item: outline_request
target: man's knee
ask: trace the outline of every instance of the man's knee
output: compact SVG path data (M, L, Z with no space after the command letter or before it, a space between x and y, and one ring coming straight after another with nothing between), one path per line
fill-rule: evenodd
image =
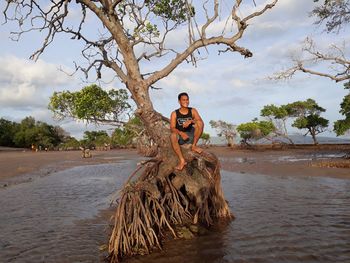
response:
M194 126L194 128L198 130L202 130L204 126L203 122L197 122Z

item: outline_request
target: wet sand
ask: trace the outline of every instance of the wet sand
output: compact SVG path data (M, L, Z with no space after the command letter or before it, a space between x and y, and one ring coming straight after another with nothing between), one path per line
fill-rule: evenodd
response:
M222 170L244 174L260 175L287 176L309 176L313 177L317 176L338 178L343 179L350 179L350 168L319 167L318 163L341 162L350 165L350 159L347 160L339 157L350 151L350 145L342 149L332 146L327 146L322 149L313 148L309 149L300 148L296 149L258 149L253 150L233 148L218 146L213 146L204 149L215 154L219 157ZM61 171L71 168L91 165L106 164L112 164L124 160L134 160L138 158L145 158L138 154L136 149L116 149L108 151L91 151L93 158L81 158L81 151L65 151L33 152L24 149L20 150L18 149L10 150L0 146L0 188L2 188L21 183L32 181L39 177L43 177ZM134 170L137 166L129 168Z
M350 167L350 160L346 160L341 158L346 152L350 152L350 144L348 149L341 149L341 150L333 148L320 150L318 149L292 149L272 150L274 149L258 150L232 149L227 147L213 147L206 149L209 151L217 155L220 159L222 169L227 171L252 174L258 174L282 176L320 176L347 179L350 179L350 168L320 167L319 164L330 163L337 163L348 164Z
M138 156L136 150L122 149L124 150L98 151L91 151L92 155L92 158L81 158L81 151L51 151L47 152L43 151L39 152L32 152L29 150L23 151L18 151L0 150L0 187L5 187L11 184L15 184L23 182L30 181L36 177L48 175L55 172L78 166L92 165L106 163L114 163L119 160L128 159L131 157Z
M318 149L289 149L277 150L269 149L257 150L235 149L217 146L213 146L205 150L216 154L220 159L222 169L233 172L283 176L322 176L338 178L350 179L350 168L317 167L318 163L325 162L337 162L347 149L340 150L334 148L320 150ZM114 162L121 159L128 159L137 156L137 151L134 149L118 149L120 150L102 151L91 151L93 158L81 158L81 151L56 151L46 152L16 151L0 151L0 186L31 180L36 176L43 176L73 167L80 166ZM350 160L340 160L343 162L350 164Z

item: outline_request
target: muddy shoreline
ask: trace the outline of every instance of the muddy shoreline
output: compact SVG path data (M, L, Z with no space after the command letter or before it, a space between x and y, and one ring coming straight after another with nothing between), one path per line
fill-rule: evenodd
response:
M319 176L346 179L350 179L350 168L327 167L327 164L338 164L346 167L350 167L350 159L345 159L341 157L350 152L350 145L321 145L317 146L303 146L290 148L274 149L267 147L261 147L258 149L246 149L222 147L211 147L207 150L217 155L220 159L222 169L233 172L281 176Z
M321 176L337 178L350 179L350 168L346 168L326 167L330 164L342 164L336 166L350 167L350 161L340 157L350 152L350 145L304 145L276 148L264 145L253 148L244 148L238 147L232 148L220 146L212 146L205 149L215 154L219 157L222 169L233 172L282 176ZM73 167L107 163L111 163L121 160L131 159L140 157L135 149L119 149L108 151L92 151L92 158L81 158L81 151L67 151L35 152L19 150L0 150L0 187L6 187L10 185L33 180L37 177L44 176Z
M29 150L21 151L9 150L5 151L1 149L0 153L0 165L1 169L0 174L0 188L24 182L31 181L38 177L42 177L60 171L79 166L93 165L107 163L114 163L121 160L132 159L138 156L136 151L131 149L122 149L124 150L101 151L92 151L92 158L81 158L81 151L66 151L32 152Z

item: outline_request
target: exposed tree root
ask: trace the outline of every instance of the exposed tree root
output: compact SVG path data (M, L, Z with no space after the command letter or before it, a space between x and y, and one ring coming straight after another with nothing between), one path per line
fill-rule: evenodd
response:
M213 224L214 219L221 218L229 219L233 217L224 198L221 186L221 179L218 159L214 155L204 152L200 155L183 148L188 164L184 170L180 172L174 170L175 165L174 158L166 158L167 162L163 162L160 158L153 159L143 162L127 181L120 193L119 203L116 211L114 228L109 243L109 251L112 262L118 262L122 257L140 254L149 254L154 248L161 249L161 240L165 232L170 232L176 239L175 225L181 225L201 223L208 225Z

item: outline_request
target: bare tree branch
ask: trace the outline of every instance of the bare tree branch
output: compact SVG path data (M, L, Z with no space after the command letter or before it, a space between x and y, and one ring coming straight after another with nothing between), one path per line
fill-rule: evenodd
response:
M166 66L161 70L157 71L146 80L146 85L148 86L153 84L160 79L165 77L168 75L181 63L196 50L203 47L215 44L223 44L229 47L227 50L239 52L241 54L245 57L251 57L252 53L247 49L239 46L234 43L243 36L244 31L247 26L245 22L257 16L261 15L269 9L275 6L278 1L279 0L275 0L270 4L265 5L264 8L259 11L253 13L246 17L242 19L238 16L236 12L242 1L243 0L237 0L232 10L232 16L234 20L236 20L238 28L238 32L231 37L225 37L221 35L219 36L207 38L203 37L203 29L202 32L202 38L199 39L190 44L189 47L179 54ZM213 22L211 17L204 26L204 37L206 27L205 25Z
M294 65L286 69L276 73L269 77L271 79L278 80L289 79L294 76L297 72L301 72L309 74L314 75L325 77L330 79L336 82L341 82L350 79L350 60L345 57L344 49L339 47L340 46L332 45L330 46L327 53L322 52L318 50L314 42L311 38L307 38L304 42L304 45L302 49L303 58L294 59ZM310 68L319 64L320 63L327 63L328 68L333 68L334 74L322 72L317 70Z

